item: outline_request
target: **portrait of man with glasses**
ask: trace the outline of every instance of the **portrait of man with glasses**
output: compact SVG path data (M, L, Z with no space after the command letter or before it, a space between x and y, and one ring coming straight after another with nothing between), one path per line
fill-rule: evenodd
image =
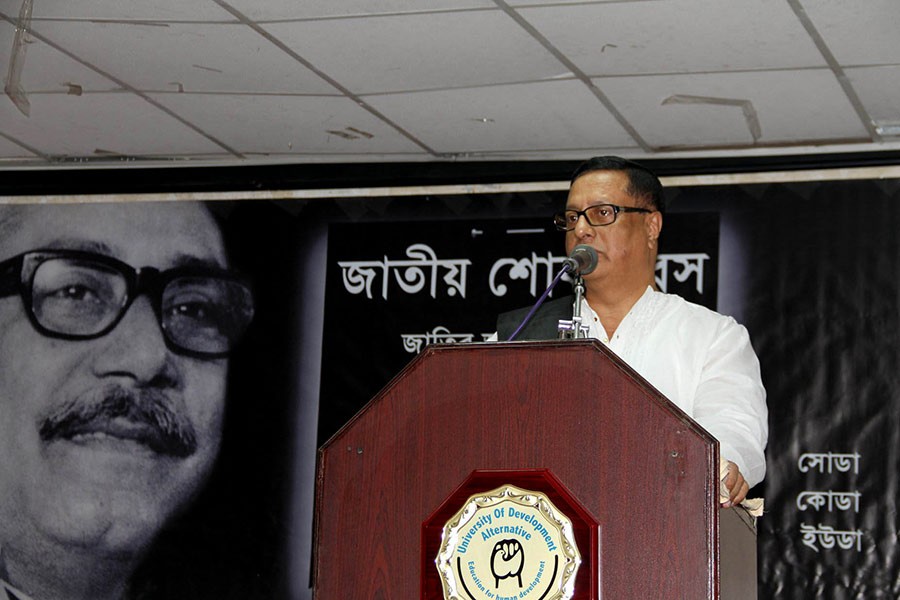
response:
M743 501L750 488L764 479L767 435L767 409L758 360L746 329L731 318L657 289L655 275L659 239L662 230L665 205L662 185L655 174L640 164L614 156L602 156L584 161L573 174L565 208L554 215L555 228L565 233L565 250L570 256L577 245L588 245L597 252L597 267L583 277L585 292L580 314L589 328L589 336L600 340L715 437L720 442L720 456L728 461L724 483L729 495L724 507ZM516 339L556 339L558 321L573 316L573 297L546 302ZM499 315L497 326L499 340L506 340L519 327L530 307Z
M86 599L101 600L130 597L129 580L162 527L191 503L210 474L221 446L229 357L255 315L251 285L230 268L219 226L204 206L191 203L122 203L54 206L0 206L0 457L0 600Z

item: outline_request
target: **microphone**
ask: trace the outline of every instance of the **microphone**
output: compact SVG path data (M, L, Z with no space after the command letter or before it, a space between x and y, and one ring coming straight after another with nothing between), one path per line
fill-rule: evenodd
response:
M569 257L564 260L563 267L566 271L581 276L589 274L595 269L598 263L598 254L594 248L584 244L580 244L575 247Z
M596 268L598 261L598 255L595 249L589 245L580 244L575 247L569 257L564 260L563 266L550 284L531 309L517 328L510 336L507 341L513 341L531 320L535 314L565 273L572 273L579 277L590 273ZM576 287L576 296L580 305L580 299L577 284Z

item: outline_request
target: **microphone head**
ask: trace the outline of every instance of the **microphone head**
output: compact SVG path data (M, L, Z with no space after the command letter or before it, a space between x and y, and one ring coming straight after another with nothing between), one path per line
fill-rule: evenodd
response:
M598 263L598 255L595 249L589 245L579 244L573 250L569 258L573 261L575 274L583 276L589 274L595 269Z

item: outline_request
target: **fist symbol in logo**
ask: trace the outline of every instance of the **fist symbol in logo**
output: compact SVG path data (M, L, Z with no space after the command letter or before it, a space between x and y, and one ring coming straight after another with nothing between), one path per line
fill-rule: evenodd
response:
M492 573L495 578L495 587L499 587L499 580L512 577L516 577L520 588L522 587L521 575L524 564L524 552L522 546L518 540L514 539L505 539L497 542L493 549L491 559L491 569Z

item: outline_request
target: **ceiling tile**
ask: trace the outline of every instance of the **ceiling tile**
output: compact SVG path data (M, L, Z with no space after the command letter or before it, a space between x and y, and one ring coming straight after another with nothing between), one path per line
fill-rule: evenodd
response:
M581 81L559 81L365 97L368 102L440 153L566 149L583 149L601 146L635 146L635 143Z
M55 19L110 20L187 21L233 20L229 13L212 0L192 0L188 2L181 0L144 0L140 2L123 2L119 0L79 0L75 2L48 2L37 0L33 2L33 18L37 20L50 18ZM22 2L17 0L14 9L17 15Z
M557 6L519 9L520 14L589 76L611 75L679 73L815 66L822 66L826 63L785 1L769 0L660 0L652 2L631 2Z
M258 20L300 19L410 13L487 8L496 9L497 5L491 0L342 0L338 2L331 0L269 0L262 2L255 0L228 0L229 4L251 19Z
M620 3L633 2L646 2L649 0L506 0L511 7L534 6L577 4L581 5L590 4Z
M546 79L566 73L564 67L537 42L504 13L497 11L468 12L334 20L265 25L265 28L342 85L357 93L434 89Z
M22 146L1 136L0 137L0 166L5 161L30 160L37 158L35 154Z
M759 143L768 144L823 140L868 138L867 131L831 72L823 68L803 71L782 71L689 75L631 77L596 79L595 83L611 100L629 122L634 123L645 140L654 147L680 146L750 145L754 141L743 107L717 104L711 101L692 103L664 103L668 97L681 97L685 102L692 98L747 100L752 104L761 128Z
M896 0L867 0L863 3L844 0L802 0L802 4L808 16L832 53L841 65L851 65L900 64L900 3Z
M107 93L76 96L49 94L31 96L31 117L25 117L9 102L0 102L0 120L2 131L44 154L77 157L96 157L105 153L130 156L156 155L162 156L214 152L222 152L222 148L202 135L138 97L127 93Z
M24 54L20 54L21 68L21 87L26 93L47 92L77 93L79 87L83 91L107 91L120 88L117 84L37 39L27 35L28 40L23 47ZM15 27L4 21L0 21L0 57L3 57L4 75L8 77L11 54L7 53L13 48L15 32ZM8 80L4 76L4 84Z
M170 94L153 96L161 103L244 154L363 153L395 153L404 152L421 153L425 151L349 99L337 98L286 96L213 95Z
M305 93L335 93L333 87L249 27L237 24L173 24L161 25L51 21L34 25L37 32L63 47L71 49L87 62L140 90L175 91L179 89L190 91Z
M900 66L890 66L888 67L867 67L847 69L846 74L869 115L875 123L892 122L900 125L900 70Z

